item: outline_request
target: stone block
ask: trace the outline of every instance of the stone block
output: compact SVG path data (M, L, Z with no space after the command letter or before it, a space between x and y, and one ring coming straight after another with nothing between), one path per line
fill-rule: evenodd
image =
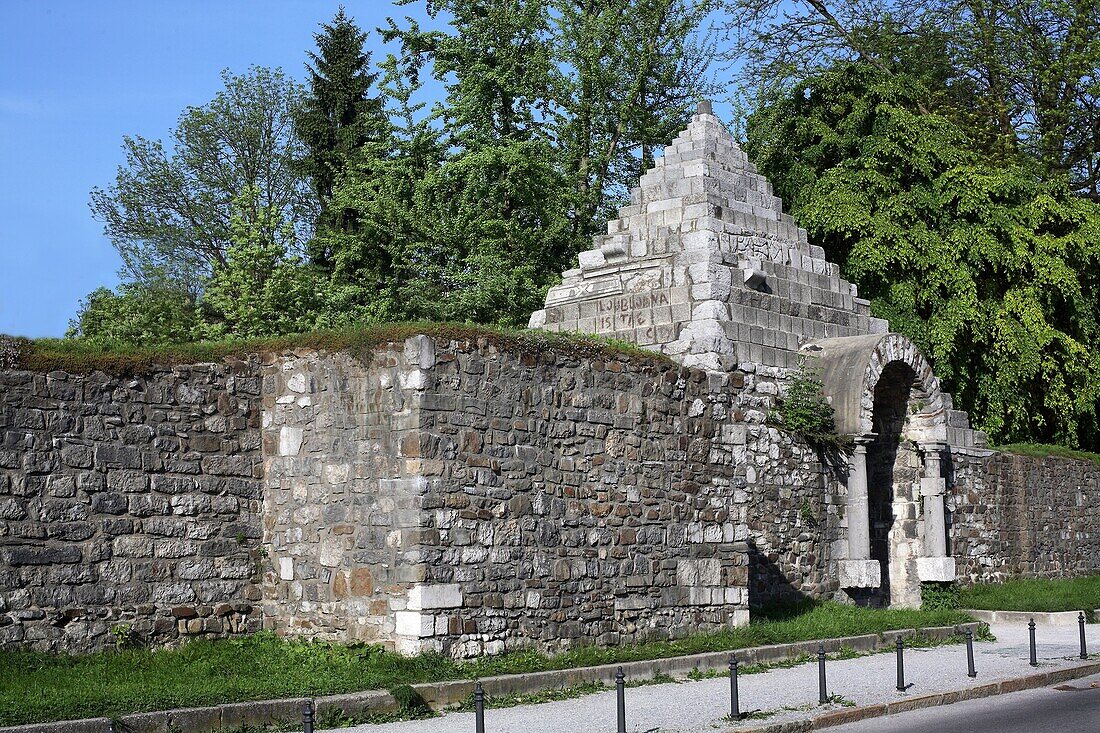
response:
M951 557L918 557L916 561L918 574L918 578L922 581L950 582L956 579L955 559Z
M445 584L427 585L419 584L411 587L408 593L408 609L414 611L447 608L457 608L463 606L463 596L459 584Z
M839 580L840 588L877 588L881 586L881 566L878 560L854 560L838 560Z

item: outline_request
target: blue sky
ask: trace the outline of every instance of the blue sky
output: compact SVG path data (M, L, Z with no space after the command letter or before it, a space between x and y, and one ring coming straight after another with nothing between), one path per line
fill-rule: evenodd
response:
M0 332L34 337L63 335L80 299L99 285L115 285L120 260L87 207L91 188L110 184L123 157L120 141L125 134L165 139L184 107L208 102L220 87L219 70L243 71L251 64L278 67L303 80L306 51L314 47L312 34L335 13L340 2L323 0L177 0L173 3L150 0L0 0ZM418 6L396 7L387 2L346 0L342 3L363 28L374 30L386 17L423 16ZM379 59L381 45L372 31L369 43Z

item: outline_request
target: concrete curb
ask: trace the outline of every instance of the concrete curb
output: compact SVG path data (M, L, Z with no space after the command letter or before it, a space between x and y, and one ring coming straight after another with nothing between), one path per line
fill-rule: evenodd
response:
M1034 619L1036 625L1063 626L1070 626L1078 624L1078 615L1084 611L1044 612L1013 611L999 610L975 610L961 611L980 621L988 623L1025 624ZM1095 614L1100 618L1100 609L1096 609Z
M119 718L118 733L168 733L181 730L190 733L206 733L300 722L303 708L310 698L300 697L131 714ZM620 665L628 679L647 679L659 674L683 677L694 670L726 669L730 652L724 651L668 658L580 668L481 678L482 685L489 696L535 693L550 689L559 689L592 682L610 683ZM911 636L914 632L937 639L945 639L964 629L977 630L978 621L957 626L894 630L868 635L763 646L735 650L741 664L775 663L815 654L822 643L829 653L848 646L858 652L868 652L893 646L897 638ZM313 699L318 722L337 712L348 717L397 711L400 705L386 689L326 696ZM473 680L454 680L445 682L416 684L411 686L430 708L437 710L459 705L473 695ZM0 733L106 733L108 721L106 717L0 728Z
M730 727L724 733L807 733L863 720L891 715L914 710L952 704L969 700L1049 686L1067 681L1100 673L1100 662L1088 662L1074 667L1005 680L969 688L904 698L891 702L829 711L808 720L792 721L748 727Z

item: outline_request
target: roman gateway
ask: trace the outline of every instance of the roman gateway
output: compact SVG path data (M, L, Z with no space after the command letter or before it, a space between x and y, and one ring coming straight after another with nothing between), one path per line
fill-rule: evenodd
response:
M846 476L846 541L836 554L840 587L854 599L881 604L919 605L919 581L954 581L954 562L947 551L942 456L952 449L979 450L985 447L985 435L970 429L967 414L953 409L925 357L903 336L890 332L887 321L871 316L868 301L858 297L856 286L839 277L839 270L782 209L782 203L704 101L693 118L631 192L631 202L579 258L579 268L563 272L563 282L549 291L544 308L531 315L530 326L555 331L577 331L621 338L664 353L682 364L719 372L740 370L763 371L782 380L805 358L820 370L841 433L854 437L856 445Z

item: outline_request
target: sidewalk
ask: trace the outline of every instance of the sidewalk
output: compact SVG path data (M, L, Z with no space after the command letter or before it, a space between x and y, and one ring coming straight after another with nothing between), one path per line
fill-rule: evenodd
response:
M965 648L962 644L926 649L905 650L906 693L896 692L896 658L893 652L827 662L828 692L858 706L894 701L911 696L962 689L1080 664L1077 627L1041 627L1037 632L1037 655L1041 666L1030 667L1027 625L997 625L991 628L998 642L974 642L977 678L967 678ZM633 733L695 733L806 719L827 710L844 708L840 703L818 706L817 665L813 663L741 677L739 687L742 712L758 711L768 714L734 724L724 718L729 712L729 682L727 677L638 687L626 689L627 730ZM558 702L486 710L486 733L610 733L615 730L615 693L610 691ZM451 713L435 719L351 728L357 733L473 733L474 713ZM1090 658L1095 660L1100 649L1100 624L1085 626Z

